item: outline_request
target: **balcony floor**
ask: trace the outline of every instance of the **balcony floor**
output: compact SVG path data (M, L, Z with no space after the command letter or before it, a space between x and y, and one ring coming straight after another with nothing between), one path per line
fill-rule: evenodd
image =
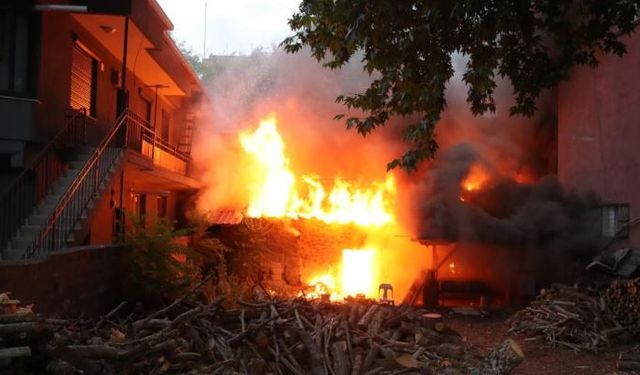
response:
M200 182L188 176L167 169L156 164L149 158L136 152L129 151L127 157L127 161L125 169L125 179L133 183L138 190L153 192L153 191L176 190L198 190L201 186Z

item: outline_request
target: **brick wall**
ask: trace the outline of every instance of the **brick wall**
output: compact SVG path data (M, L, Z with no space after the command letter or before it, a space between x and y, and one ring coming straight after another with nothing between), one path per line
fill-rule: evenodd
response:
M34 311L56 316L74 316L99 314L110 310L122 301L125 249L118 245L80 247L58 252L45 259L25 262L0 263L0 292L9 291L24 304L35 304Z

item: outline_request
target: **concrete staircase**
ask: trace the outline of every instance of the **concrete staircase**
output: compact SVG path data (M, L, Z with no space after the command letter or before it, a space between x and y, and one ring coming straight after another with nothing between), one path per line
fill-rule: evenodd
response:
M42 204L34 208L33 213L19 229L17 233L13 236L1 254L3 260L16 260L23 259L28 250L45 228L68 188L72 185L85 165L97 150L93 147L83 147L73 161L69 164L69 168L63 176L58 179L53 188L49 191ZM119 169L124 153L123 149L118 159L108 170L105 176L101 178L98 188L94 190L87 202L81 202L82 212L79 218L61 218L56 224L57 228L70 228L63 234L60 229L56 232L56 236L63 236L65 245L72 246L80 244L88 232L88 221L97 202L102 196L115 172ZM70 221L65 223L64 219Z

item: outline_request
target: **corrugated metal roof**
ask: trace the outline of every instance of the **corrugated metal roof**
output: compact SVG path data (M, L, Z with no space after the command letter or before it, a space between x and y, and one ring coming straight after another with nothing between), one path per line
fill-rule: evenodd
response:
M244 217L240 211L232 209L219 209L212 212L209 216L209 220L212 225L236 225L241 223Z

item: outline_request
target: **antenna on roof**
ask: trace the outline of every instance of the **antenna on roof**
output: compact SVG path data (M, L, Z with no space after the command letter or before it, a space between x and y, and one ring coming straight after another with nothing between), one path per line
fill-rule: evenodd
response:
M203 53L202 58L205 59L206 57L206 40L207 16L207 0L205 0L204 3L204 28L203 47Z

